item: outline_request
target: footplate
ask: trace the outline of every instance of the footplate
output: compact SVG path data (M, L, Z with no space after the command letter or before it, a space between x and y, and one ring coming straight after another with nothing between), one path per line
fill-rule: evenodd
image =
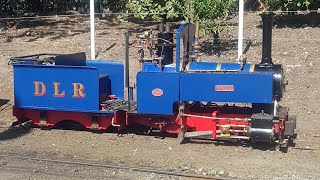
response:
M127 105L128 103L127 101L120 99L114 99L106 101L105 101L100 104L102 112L103 111L115 111L119 109L119 108Z

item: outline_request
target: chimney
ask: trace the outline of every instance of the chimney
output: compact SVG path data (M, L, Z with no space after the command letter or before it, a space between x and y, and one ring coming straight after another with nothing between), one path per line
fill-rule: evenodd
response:
M263 12L263 13L259 15L262 17L263 26L263 30L262 49L262 57L260 65L268 66L272 66L273 64L271 55L272 53L271 49L272 45L272 24L274 13L272 12Z

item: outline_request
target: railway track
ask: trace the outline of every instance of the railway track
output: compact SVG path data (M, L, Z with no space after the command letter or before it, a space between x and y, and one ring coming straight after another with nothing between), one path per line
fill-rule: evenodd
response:
M18 173L35 173L35 175L44 175L54 177L58 179L70 179L74 178L78 179L82 178L93 179L101 179L106 178L105 176L97 175L86 175L82 173L78 174L80 173L68 172L69 173L55 171L53 170L35 170L29 167L20 167L9 165L5 165L7 166L1 166L0 171L1 172L11 173L15 174ZM118 178L118 177L114 175L111 175L107 178L114 179L124 179L122 178Z
M58 160L54 159L42 158L28 156L6 155L0 155L1 160L2 159L7 159L24 160L50 163L68 165L73 165L87 167L100 168L104 168L116 170L121 170L130 172L151 173L161 175L165 175L174 177L178 177L190 179L203 180L209 179L210 180L227 180L231 178L225 178L213 176L208 176L196 174L186 173L184 173L180 171L169 171L149 168L145 168L128 166L124 166L108 164L103 164L92 162L75 161L65 160ZM2 166L6 169L13 170L28 172L34 172L33 168L28 169L27 167L22 168L20 167L13 166L7 165ZM51 175L64 176L70 176L70 174L64 173L58 172L60 173L48 172L40 170L39 169L38 173L42 173ZM92 178L96 176L90 176ZM101 178L101 176L98 177Z

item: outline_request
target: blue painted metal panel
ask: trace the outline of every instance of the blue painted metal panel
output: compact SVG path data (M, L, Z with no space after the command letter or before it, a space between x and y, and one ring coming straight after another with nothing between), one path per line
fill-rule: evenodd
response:
M150 72L139 72L137 76L137 109L138 113L145 114L163 114L168 115L173 114L173 107L175 102L179 101L179 73L172 73ZM162 90L162 95L161 93Z
M211 62L190 62L188 65L188 70L216 70L217 64L219 63Z
M15 106L19 108L48 109L66 111L79 111L84 112L99 111L99 73L97 69L89 67L60 66L32 65L14 64L14 90ZM60 95L60 97L54 97L55 92L54 82L59 83L56 93ZM82 83L80 84L72 84L74 83ZM41 86L39 82L43 83Z
M214 62L190 62L188 66L188 70L216 70L217 66L218 63ZM220 70L239 70L240 68L240 64L236 63L221 63L221 67ZM251 64L245 64L243 68L242 72L249 72Z
M93 67L94 67L98 70L100 74L105 74L109 75L109 79L111 80L111 93L112 95L116 95L118 98L123 99L124 97L124 66L121 62L117 61L103 60L87 60L86 62L86 66Z
M240 64L238 63L222 63L221 66L221 70L239 70L240 68ZM242 70L242 72L249 72L250 70L250 68L251 64L245 64Z
M254 73L256 74L244 73L180 73L180 101L196 101L219 102L249 103L272 103L273 99L273 76L272 74ZM233 91L216 91L216 85L224 87L233 87Z
M160 69L159 65L154 63L143 63L142 67L142 71L147 72L161 72ZM162 72L175 72L175 66L173 65L166 65L162 68Z

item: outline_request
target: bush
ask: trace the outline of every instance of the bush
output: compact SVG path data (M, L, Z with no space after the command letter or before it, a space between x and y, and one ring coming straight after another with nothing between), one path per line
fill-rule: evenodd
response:
M278 9L290 11L301 10L306 10L310 8L316 10L319 6L320 0L257 0L257 1L260 5L260 9L263 10L280 10Z
M236 5L234 0L194 0L193 3L193 9L190 10L194 12L194 18L193 22L194 21L199 21L202 28L202 31L207 35L214 35L216 36L224 29L217 20L219 18L223 17L227 17L234 9L235 5Z
M0 3L0 17L15 16L36 15L41 14L45 14L43 15L49 14L49 11L53 11L55 13L64 13L65 11L82 8L88 9L89 7L89 1L91 0L1 0ZM97 12L101 10L99 6L103 7L107 7L108 5L112 6L116 6L117 3L110 3L114 1L112 1L106 0L94 0L97 5ZM118 2L120 1L115 1Z
M309 9L310 4L312 4L316 2L316 0L286 0L282 3L284 4L278 3L279 5L284 7L285 8L287 9L285 10L294 10Z
M141 19L150 18L157 20L162 17L163 18L170 19L178 17L180 17L182 8L180 8L183 4L182 5L181 1L175 0L166 0L168 1L160 0L129 0L126 5L127 10L131 13L134 13L134 16Z
M219 25L216 21L219 17L227 16L233 9L235 5L235 0L172 0L129 0L126 6L129 12L134 13L135 17L143 19L147 18L151 18L157 20L161 17L170 20L174 18L178 18L187 20L191 22L199 21L202 28L206 34L213 34L218 33L221 29Z

